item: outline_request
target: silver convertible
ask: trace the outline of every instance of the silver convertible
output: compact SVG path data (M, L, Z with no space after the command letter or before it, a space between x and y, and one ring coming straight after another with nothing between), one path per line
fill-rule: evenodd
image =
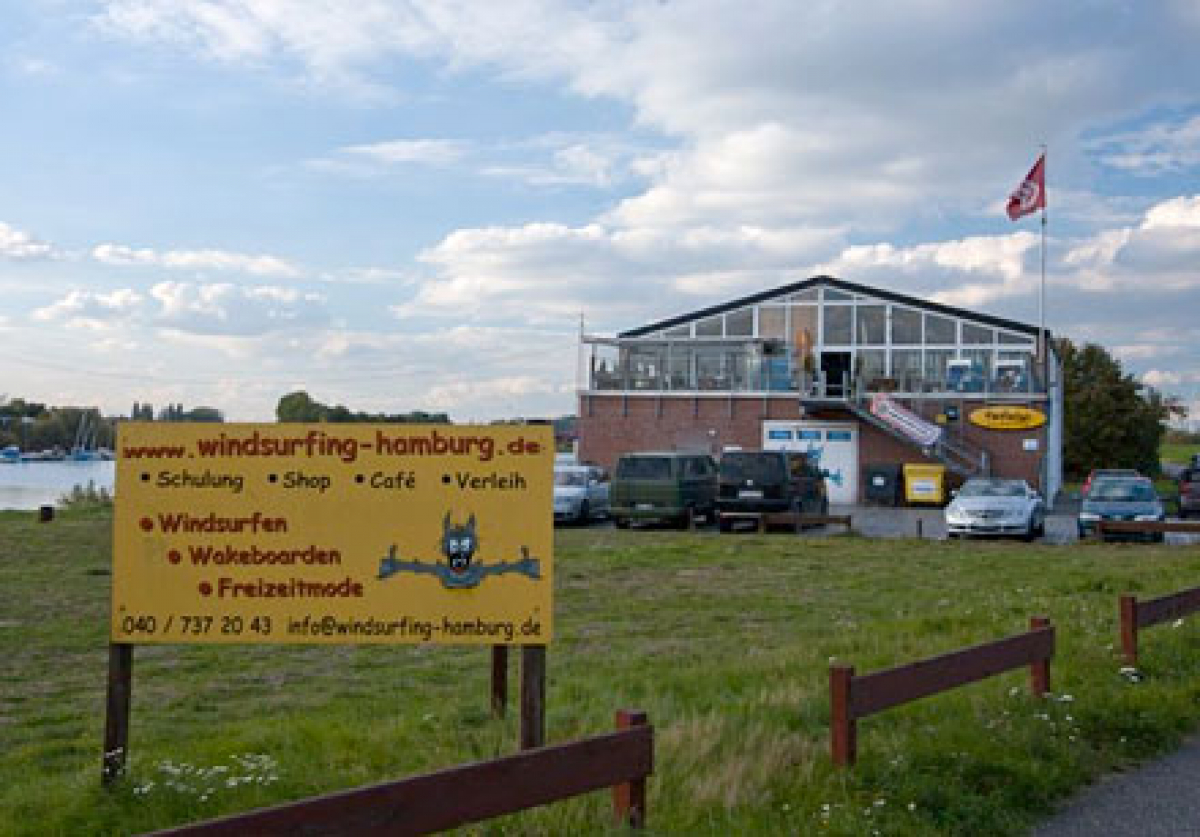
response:
M1044 535L1046 510L1043 498L1022 479L973 478L967 481L955 495L953 500L945 509L945 521L948 535L952 538L974 535L983 536L1020 536L1027 540Z

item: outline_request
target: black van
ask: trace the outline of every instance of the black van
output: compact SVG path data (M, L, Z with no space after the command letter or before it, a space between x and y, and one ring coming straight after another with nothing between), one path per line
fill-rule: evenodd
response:
M610 492L610 516L618 528L627 528L632 520L655 520L672 522L686 529L696 517L702 516L711 522L714 516L717 487L717 467L712 458L705 454L670 452L627 453L619 458Z
M719 467L718 518L721 531L730 531L733 518L723 516L739 513L775 513L791 511L810 515L827 515L829 506L825 479L820 469L810 464L805 453L781 451L729 451L722 456Z

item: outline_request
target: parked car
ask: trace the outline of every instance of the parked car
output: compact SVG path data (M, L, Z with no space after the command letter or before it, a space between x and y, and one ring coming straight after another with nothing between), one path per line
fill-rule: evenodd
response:
M1094 482L1101 479L1116 478L1135 478L1144 476L1135 469L1105 468L1107 469L1092 469L1089 473L1082 486L1081 493L1081 497L1085 498L1088 494Z
M1126 521L1161 521L1165 519L1165 509L1150 480L1143 477L1113 477L1097 480L1084 498L1078 518L1078 534L1081 539L1092 535L1101 520ZM1163 532L1147 533L1105 533L1104 540L1126 539L1163 541Z
M1015 535L1030 541L1045 534L1045 504L1040 494L1021 479L973 478L964 483L943 511L948 534L952 538L974 535L990 535L994 536Z
M1179 496L1178 504L1179 508L1179 517L1185 519L1194 514L1200 516L1200 465L1185 469L1180 475L1178 480Z
M825 480L820 469L810 464L805 453L778 451L730 451L723 454L719 465L717 511L720 531L729 531L737 513L764 513L793 511L805 514L828 515L828 498Z
M707 454L672 452L628 453L620 457L616 467L610 494L610 514L617 528L627 528L633 520L653 520L671 522L686 528L696 517L714 518L717 489L717 465Z
M553 492L555 522L571 522L584 525L591 519L608 515L610 486L605 472L596 465L555 465Z

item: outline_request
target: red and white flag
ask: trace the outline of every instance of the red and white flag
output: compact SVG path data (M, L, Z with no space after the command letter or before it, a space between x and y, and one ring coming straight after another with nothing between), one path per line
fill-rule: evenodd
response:
M1007 213L1010 219L1014 221L1021 217L1046 207L1045 186L1045 154L1043 153L1017 189L1011 194L1007 206Z

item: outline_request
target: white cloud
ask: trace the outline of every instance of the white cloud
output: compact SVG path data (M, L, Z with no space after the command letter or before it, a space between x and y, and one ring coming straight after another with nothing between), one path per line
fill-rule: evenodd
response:
M16 260L35 260L51 258L55 255L51 245L40 241L26 233L0 221L0 257Z
M461 159L468 151L468 145L461 141L442 139L418 139L414 140L393 140L367 144L348 146L338 149L339 153L364 157L386 165L409 164L438 165L448 165Z
M1168 122L1159 122L1140 129L1103 138L1093 144L1102 162L1112 167L1145 176L1158 176L1182 171L1200 165L1200 115Z
M302 272L297 266L280 257L269 255L251 255L214 249L157 251L149 248L137 248L116 244L99 244L92 249L92 258L104 264L119 266L149 266L200 271L209 270L228 272L239 272L261 277L294 278L301 276Z
M838 231L802 228L788 230L747 227L729 229L701 228L678 231L612 229L598 223L574 228L559 224L532 224L521 227L459 230L422 254L421 260L436 270L436 276L424 282L414 300L394 310L403 317L424 312L503 319L517 317L527 322L560 321L577 318L581 310L608 323L620 317L640 317L656 309L663 313L690 303L679 295L702 301L716 294L744 292L778 281L838 240Z
M32 312L34 319L45 322L62 322L69 326L97 329L123 328L130 325L139 325L199 335L250 336L323 326L329 321L323 297L293 289L266 286L244 287L227 284L197 284L181 282L159 282L144 295L128 288L106 293L74 290L58 301Z

